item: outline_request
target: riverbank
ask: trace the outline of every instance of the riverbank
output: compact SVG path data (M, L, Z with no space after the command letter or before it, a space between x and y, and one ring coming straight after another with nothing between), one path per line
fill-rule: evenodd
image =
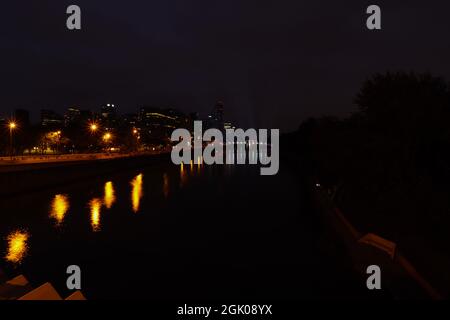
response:
M8 164L3 163L0 167L0 197L8 197L46 188L80 181L102 175L109 174L119 171L149 165L153 163L170 159L170 153L147 153L143 154L97 155L91 155L83 158L81 154L74 157L49 158L32 161L28 159L22 160L18 159Z
M149 152L141 153L108 153L72 154L50 155L35 155L29 156L29 155L10 157L0 157L0 172L22 171L24 170L40 168L45 168L53 166L64 165L88 161L130 158L141 156L155 155L170 152L167 150L160 151Z

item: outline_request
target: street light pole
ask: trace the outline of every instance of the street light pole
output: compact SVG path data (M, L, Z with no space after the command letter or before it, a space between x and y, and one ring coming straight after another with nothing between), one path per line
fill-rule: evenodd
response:
M135 128L133 130L133 134L135 138L135 150L136 152L139 151L139 138L140 140L139 130Z
M62 135L61 131L57 131L57 155L61 154L60 147L61 133Z
M98 130L98 125L94 122L92 122L89 127L91 134L92 150L90 150L95 152L97 148L96 149L97 144L95 138L95 134Z
M105 144L107 149L107 153L110 153L110 149L109 146L112 139L112 134L108 132L104 134L103 139L103 140Z
M10 153L11 161L13 158L13 132L16 127L16 123L14 122L10 122L9 124L10 140Z

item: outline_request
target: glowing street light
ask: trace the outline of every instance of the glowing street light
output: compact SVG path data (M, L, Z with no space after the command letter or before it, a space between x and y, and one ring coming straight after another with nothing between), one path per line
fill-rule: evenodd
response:
M12 121L8 124L10 136L10 152L11 160L13 157L13 131L17 128L17 124L13 121Z
M108 153L109 151L113 151L112 149L114 148L109 148L110 144L111 141L113 137L111 133L107 132L103 135L103 137L102 138L104 143L107 148Z
M97 133L99 129L99 125L94 121L93 121L89 124L88 128L91 134L91 138L92 137L96 136L96 131ZM95 145L97 144L96 142L92 142L91 147L93 148L93 152L95 149Z
M110 133L106 133L105 135L104 133L103 139L106 143L107 142L111 140L112 136Z
M98 125L94 123L90 125L90 129L92 133L96 132L98 129Z
M102 136L104 137L102 138L105 144L109 144L112 139L112 134L110 133L106 133Z

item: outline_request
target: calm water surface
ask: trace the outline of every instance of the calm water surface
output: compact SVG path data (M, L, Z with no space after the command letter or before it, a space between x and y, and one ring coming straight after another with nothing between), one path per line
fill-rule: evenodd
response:
M176 166L167 162L152 167L123 172L75 184L2 200L0 207L0 267L12 276L23 273L35 286L49 281L64 295L70 294L65 287L66 269L69 265L79 265L82 271L82 290L89 299L126 298L180 299L265 298L358 295L360 289L338 254L322 244L328 240L305 200L298 177L288 169L281 169L277 176L261 177L257 167L227 165L214 167L194 164Z

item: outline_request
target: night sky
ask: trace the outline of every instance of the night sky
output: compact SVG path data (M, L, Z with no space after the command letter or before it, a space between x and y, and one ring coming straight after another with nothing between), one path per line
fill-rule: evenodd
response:
M293 130L307 117L325 114L344 116L355 110L353 99L363 80L375 72L398 70L428 71L450 79L450 1L325 1L279 0L275 1L217 0L87 1L3 1L1 8L0 34L1 80L0 113L7 114L16 108L28 108L36 121L40 108L52 108L60 112L73 105L94 109L105 103L116 103L122 112L134 112L142 105L173 107L185 112L198 111L203 115L211 110L217 100L225 101L226 117L242 127L252 126ZM82 8L82 31L66 30L66 7L75 3ZM382 9L382 31L366 30L366 7L377 3Z

